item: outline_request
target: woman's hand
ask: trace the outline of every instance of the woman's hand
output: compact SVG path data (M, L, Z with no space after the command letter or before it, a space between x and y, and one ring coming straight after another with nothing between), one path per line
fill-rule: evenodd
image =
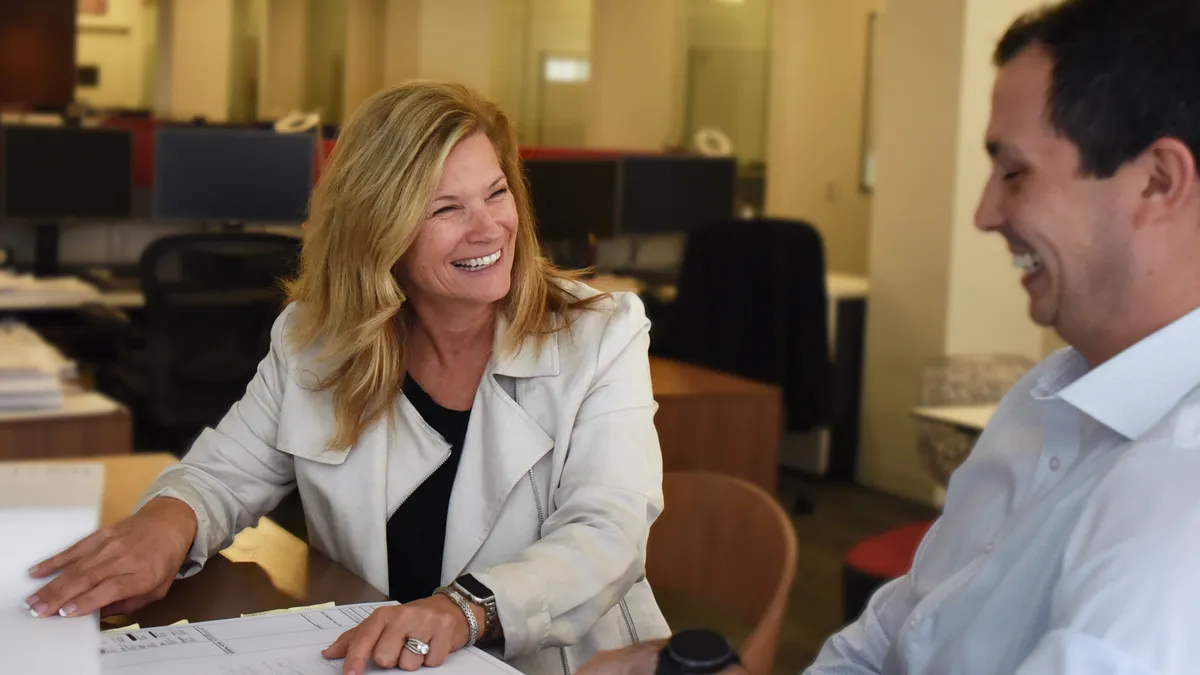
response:
M376 609L364 622L344 633L322 653L327 659L345 658L342 675L362 675L370 659L381 668L400 668L407 671L417 670L423 666L435 667L441 665L450 653L464 647L469 639L469 625L459 606L441 594L400 605ZM421 656L405 648L405 642L409 637L430 645L429 654ZM477 621L482 625L482 615L476 610Z
M150 501L136 514L110 527L102 528L64 551L34 566L30 571L32 578L45 578L58 573L57 577L42 587L25 601L35 616L44 617L58 613L64 616L82 616L101 609L104 615L128 613L164 596L178 573L195 536L197 524L194 512L184 502L169 498L158 498Z

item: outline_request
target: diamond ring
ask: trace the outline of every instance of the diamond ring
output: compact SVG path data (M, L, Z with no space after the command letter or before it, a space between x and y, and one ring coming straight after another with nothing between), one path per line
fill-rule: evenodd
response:
M406 649L415 654L422 656L427 656L430 650L430 646L426 643L417 639L411 637L406 639L405 644Z

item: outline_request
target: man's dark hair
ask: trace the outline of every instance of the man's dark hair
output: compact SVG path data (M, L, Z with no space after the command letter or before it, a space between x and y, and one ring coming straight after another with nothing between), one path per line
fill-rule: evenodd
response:
M1156 139L1173 138L1187 145L1200 163L1200 0L1068 0L1021 16L1009 29L996 47L994 63L1001 68L1027 49L1038 45L1047 51L1054 63L1048 103L1050 125L1079 148L1082 174L1100 178L1110 178L1122 165L1142 154Z

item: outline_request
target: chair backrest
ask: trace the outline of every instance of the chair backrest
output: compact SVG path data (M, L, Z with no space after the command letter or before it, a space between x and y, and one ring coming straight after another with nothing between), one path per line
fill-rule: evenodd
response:
M817 229L801 221L760 219L726 222L692 230L687 237L664 345L656 353L690 363L781 386L788 431L804 432L829 421L832 386L823 244Z
M772 671L782 621L789 600L797 562L797 538L791 520L777 501L764 490L740 478L707 472L667 472L663 480L665 509L651 530L647 556L647 578L654 587L689 594L716 604L723 610L732 611L753 628L739 650L744 665L752 675L766 675Z
M920 402L921 406L965 406L997 403L1035 364L1034 360L1023 355L996 354L992 355L953 355L937 359L928 363L922 373ZM921 419L917 424L918 438L918 453L926 468L939 483L945 485L953 472L965 460L974 444L977 435L940 423Z
M157 417L162 422L214 423L242 393L269 349L271 327L284 301L281 281L296 274L301 240L281 234L238 233L172 235L156 240L145 251L140 262L141 285L146 301L148 372Z

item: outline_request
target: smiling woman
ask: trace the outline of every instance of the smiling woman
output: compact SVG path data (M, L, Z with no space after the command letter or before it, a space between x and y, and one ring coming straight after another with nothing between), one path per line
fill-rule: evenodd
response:
M513 131L496 107L459 86L418 81L382 92L367 101L347 125L312 197L299 277L289 285L291 302L273 326L271 350L241 401L152 487L139 513L36 567L36 577L59 575L26 601L36 616L130 611L166 593L175 577L192 574L294 488L300 491L312 544L403 604L382 608L323 652L329 659L343 659L343 673L362 673L368 662L410 670L441 664L452 651L474 644L491 646L526 673L568 673L596 653L669 634L643 573L647 534L662 508L661 464L648 364L649 325L639 298L629 293L600 294L549 263L538 247Z

